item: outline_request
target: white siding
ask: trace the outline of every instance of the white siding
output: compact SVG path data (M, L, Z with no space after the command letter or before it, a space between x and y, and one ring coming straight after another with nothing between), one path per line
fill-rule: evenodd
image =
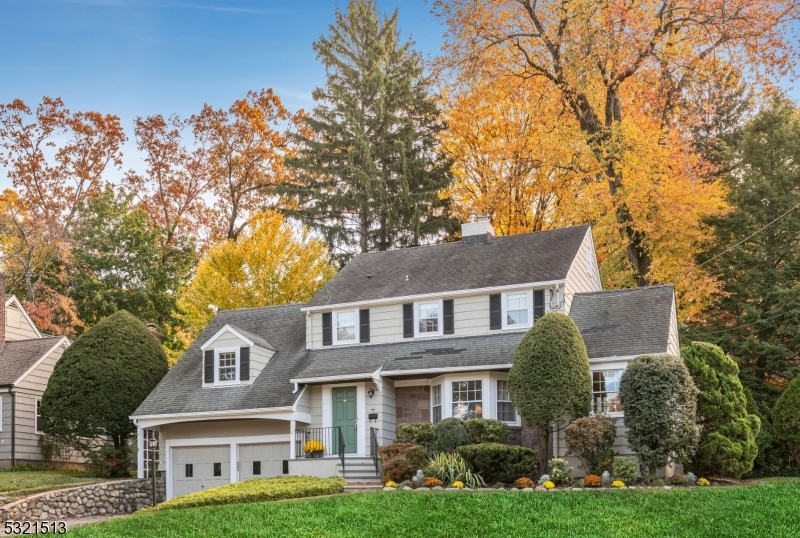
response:
M669 332L667 353L674 356L680 356L680 346L678 325L676 307L674 296L673 299L671 310Z
M28 321L25 316L17 307L16 303L12 302L10 305L6 306L6 341L15 341L29 339L40 338L35 329Z
M251 346L232 333L226 332L213 342L212 348L217 349L250 347L250 380L242 382L242 384L251 384L261 372L264 367L275 353L274 351L258 346ZM214 385L203 382L203 387L209 387Z
M3 392L0 396L0 404L2 407L2 431L0 431L0 467L5 468L10 467L11 447L11 395Z
M396 410L394 384L392 380L384 379L382 385L382 391L380 392L381 400L381 406L379 409L379 430L380 428L378 443L381 447L393 443L396 432Z
M312 387L306 386L300 393L296 402L296 412L302 413L311 414L311 398L310 393Z
M565 289L566 293L565 301L565 312L569 313L572 299L576 293L598 291L602 291L602 285L599 274L599 270L596 259L592 234L590 229L589 229L579 250L567 274Z

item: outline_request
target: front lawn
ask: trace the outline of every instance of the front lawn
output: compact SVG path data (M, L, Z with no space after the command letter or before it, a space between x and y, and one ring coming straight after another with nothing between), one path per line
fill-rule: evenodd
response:
M83 471L3 471L0 474L0 496L11 500L40 492L102 482L106 479L89 477Z
M723 537L800 536L800 480L765 480L754 486L576 492L377 492L281 502L259 503L144 512L130 517L78 528L68 533L76 537L138 537L161 536L179 537L222 536L247 537L298 536L360 537L369 536L437 537L478 536L482 538L514 536L598 536L631 537L654 536L687 537L708 536Z

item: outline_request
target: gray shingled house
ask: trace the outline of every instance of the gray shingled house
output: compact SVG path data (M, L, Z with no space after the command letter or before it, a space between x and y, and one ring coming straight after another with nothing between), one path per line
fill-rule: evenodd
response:
M15 296L5 297L5 277L0 274L0 303L3 307L0 311L0 468L7 468L21 464L39 464L45 461L38 443L41 432L40 418L38 413L40 400L56 363L70 342L66 336L47 337L41 334L27 314L19 300Z
M594 409L620 418L624 413L618 398L619 379L629 360L642 353L679 353L677 318L673 287L662 286L633 290L602 291L591 230L584 226L495 238L487 218L464 224L460 242L357 255L307 303L220 312L132 416L139 429L141 475L148 466L145 439L159 437L159 468L166 472L168 498L246 478L296 474L327 476L340 473L353 480L377 480L377 447L393 442L397 423L441 420L448 417L482 417L503 420L513 429L512 442L533 445L536 436L521 420L508 396L507 376L518 342L539 316L549 311L561 311L573 317L586 341L593 375ZM620 419L616 451L626 454L625 430ZM563 438L557 438L552 449L555 454L564 455Z

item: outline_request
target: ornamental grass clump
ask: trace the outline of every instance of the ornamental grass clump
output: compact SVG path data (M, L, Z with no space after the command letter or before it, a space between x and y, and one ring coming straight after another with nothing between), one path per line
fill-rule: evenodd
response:
M600 476L593 474L586 476L583 480L584 487L602 487L602 481Z
M425 469L425 474L440 479L445 485L452 485L455 481L460 481L464 483L470 488L475 489L481 487L485 487L485 483L481 475L473 471L465 459L456 453L437 453L429 462Z

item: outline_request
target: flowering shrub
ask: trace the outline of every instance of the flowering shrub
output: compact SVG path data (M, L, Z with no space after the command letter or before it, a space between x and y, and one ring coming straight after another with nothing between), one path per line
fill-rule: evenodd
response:
M614 479L622 481L629 484L635 483L639 477L637 467L638 467L636 459L628 457L618 456L613 458L612 469L612 474Z
M703 478L699 478L697 482L697 485L700 486L710 486L710 482L707 479Z
M583 482L585 487L599 487L603 484L600 476L594 474L590 474L585 477Z
M394 481L390 480L384 484L387 487L396 488L397 486L397 485Z
M554 489L556 487L554 482L548 480L543 483L543 487L548 490Z
M458 480L454 482L453 481L452 487L459 489L465 488L464 487L464 483Z
M567 427L565 433L565 440L568 450L567 455L577 457L581 462L580 467L589 474L598 474L605 470L610 469L614 455L613 445L616 439L616 421L604 415L597 415L578 418Z
M689 481L687 477L679 473L670 478L670 483L674 486L685 486L689 485Z
M552 458L549 463L551 480L558 485L566 485L572 482L572 474L573 468L569 466L567 461L562 458Z
M521 489L530 488L534 486L534 482L529 478L525 477L522 477L514 480L514 486Z
M324 445L320 441L314 440L308 440L303 446L304 452L311 454L324 451Z
M427 458L426 449L420 446L408 443L392 443L390 445L379 447L379 451L384 472L394 481L399 482L410 479L425 465Z
M437 478L433 477L429 477L425 479L424 484L425 487L431 487L442 486L443 484L441 480Z
M619 480L615 480L612 484L612 487L617 488L624 488L625 486L624 482L623 482Z

